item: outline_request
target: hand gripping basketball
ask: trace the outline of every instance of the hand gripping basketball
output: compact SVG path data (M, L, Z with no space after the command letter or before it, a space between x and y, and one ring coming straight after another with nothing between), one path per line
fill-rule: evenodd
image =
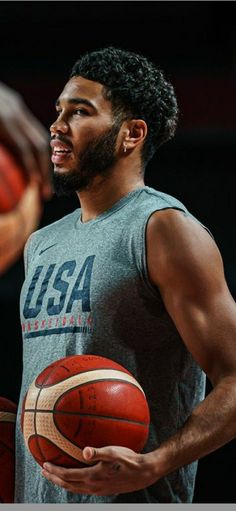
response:
M22 428L26 445L37 462L42 466L45 460L64 467L77 467L85 465L82 451L87 445L100 448L109 445L114 445L127 447L137 452L141 452L147 440L149 429L149 410L147 401L142 388L132 374L119 364L107 358L91 355L75 355L58 360L47 367L42 371L30 386L24 400L22 411Z

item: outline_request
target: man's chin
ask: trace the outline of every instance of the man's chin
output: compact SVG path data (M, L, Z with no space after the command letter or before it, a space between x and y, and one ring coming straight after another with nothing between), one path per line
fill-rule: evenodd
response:
M65 188L58 186L57 187L54 183L54 191L55 195L59 198L60 197L72 197L77 193L74 191L70 190L66 190Z
M62 165L56 164L54 164L54 173L63 174L69 172L70 169L69 169Z
M61 166L55 165L53 175L52 177L55 194L58 196L73 196L76 192L80 191L86 187L88 183L87 177L81 179L81 177L75 169L68 169Z

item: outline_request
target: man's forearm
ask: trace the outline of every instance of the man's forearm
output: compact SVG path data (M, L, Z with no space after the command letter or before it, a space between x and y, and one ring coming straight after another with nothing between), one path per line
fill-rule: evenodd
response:
M152 462L156 480L161 478L170 473L178 468L188 464L206 455L222 446L231 440L236 436L236 377L231 376L223 379L194 410L182 428L173 436L161 444L159 448L151 453L147 454Z

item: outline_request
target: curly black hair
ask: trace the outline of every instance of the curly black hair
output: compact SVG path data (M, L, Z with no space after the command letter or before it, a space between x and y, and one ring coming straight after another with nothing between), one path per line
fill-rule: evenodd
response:
M176 128L178 115L178 109L177 102L173 86L165 78L161 69L142 55L129 51L110 46L101 49L86 53L75 63L70 74L70 78L74 76L81 76L90 80L98 82L104 85L104 97L111 101L114 118L121 124L125 119L140 118L146 122L148 127L148 133L143 147L142 158L144 166L148 162L160 145L167 141L174 136Z

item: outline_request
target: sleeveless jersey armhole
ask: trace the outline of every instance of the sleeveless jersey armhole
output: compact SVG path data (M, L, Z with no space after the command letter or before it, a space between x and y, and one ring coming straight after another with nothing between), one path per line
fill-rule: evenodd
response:
M206 227L197 219L190 213L186 210L176 206L167 206L160 209L156 209L151 212L147 217L144 222L141 228L140 239L140 258L139 265L140 263L139 269L143 280L150 291L156 298L160 297L160 293L158 287L152 284L150 280L148 269L147 258L147 229L148 223L152 215L157 212L169 209L173 209L182 212L185 216L189 216L206 230L213 239L214 238L210 230Z

